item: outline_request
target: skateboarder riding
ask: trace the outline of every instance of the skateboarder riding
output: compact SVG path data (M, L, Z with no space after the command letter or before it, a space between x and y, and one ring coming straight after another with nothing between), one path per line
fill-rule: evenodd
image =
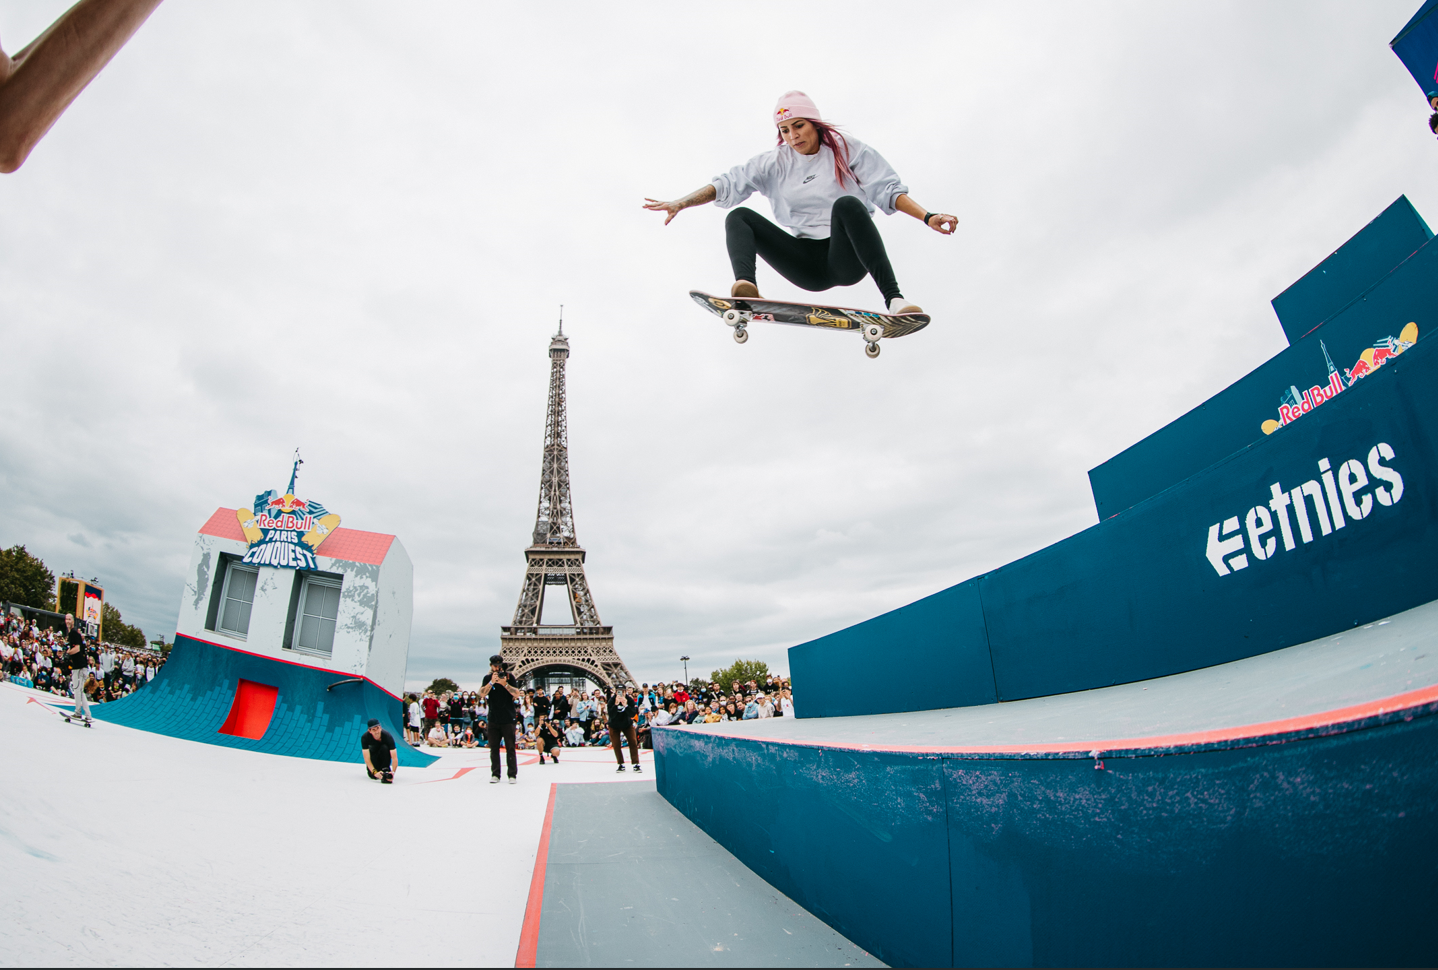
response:
M733 208L757 191L769 199L777 220L793 232L792 236L748 208L733 209L726 219L726 241L735 278L731 297L760 299L756 278L756 256L760 256L790 282L809 291L822 291L838 285L852 285L869 274L879 287L889 313L921 313L920 308L902 296L882 240L871 216L876 206L888 215L901 210L946 236L954 231L958 220L950 214L928 212L908 195L908 189L887 162L873 149L824 122L814 102L801 91L789 91L778 100L773 117L779 134L778 146L712 179L709 184L674 202L645 199L645 209L667 212L666 225L683 209L713 201L721 208Z

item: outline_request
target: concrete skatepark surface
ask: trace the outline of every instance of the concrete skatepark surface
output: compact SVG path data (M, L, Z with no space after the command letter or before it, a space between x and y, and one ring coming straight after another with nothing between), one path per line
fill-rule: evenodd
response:
M597 966L794 967L885 966L768 884L661 798L650 779L640 785L558 785L547 866L535 966L560 967Z
M0 688L0 730L14 754L0 797L0 909L5 914L0 966L222 965L423 966L514 966L550 790L559 789L538 954L576 956L576 964L740 966L753 955L775 966L881 965L754 875L659 798L652 783L652 752L641 753L647 775L617 774L610 749L565 749L558 765L537 766L533 752L521 752L519 784L489 785L487 750L423 749L440 757L430 767L401 769L393 787L371 782L355 764L296 758L190 741L100 721L91 729L68 723L31 700L62 708L67 700L7 683ZM616 924L606 906L633 915ZM607 798L609 790L633 792L635 798ZM604 959L579 961L599 945ZM737 930L728 925L729 913L745 921Z

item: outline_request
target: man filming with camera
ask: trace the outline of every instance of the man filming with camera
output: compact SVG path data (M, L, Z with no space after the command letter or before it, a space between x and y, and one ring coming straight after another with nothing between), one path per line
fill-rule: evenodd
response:
M501 655L493 655L490 659L491 672L485 676L479 693L482 699L488 698L488 744L490 752L492 773L491 784L497 784L500 780L500 764L499 747L502 740L507 753L508 780L511 785L517 783L517 756L515 731L516 719L516 703L522 696L522 692L511 682Z

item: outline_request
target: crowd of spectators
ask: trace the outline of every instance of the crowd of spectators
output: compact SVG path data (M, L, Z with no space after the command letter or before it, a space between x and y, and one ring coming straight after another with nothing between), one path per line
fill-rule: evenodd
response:
M18 685L69 697L71 693L68 665L62 658L67 647L63 629L42 629L34 620L28 621L11 613L0 619L0 666L7 680ZM101 703L125 696L152 680L165 658L156 651L130 649L86 638L88 669L84 690L91 701Z
M763 682L687 685L677 682L628 688L636 710L634 722L641 747L652 748L651 730L654 726L720 722L795 715L789 680L771 675ZM611 745L607 696L597 688L587 694L576 688L560 688L549 694L543 690L525 689L519 705L519 748L535 750L538 736L548 722L557 725L567 747L603 747ZM474 691L426 691L405 696L405 739L414 746L474 748L486 745L487 700Z

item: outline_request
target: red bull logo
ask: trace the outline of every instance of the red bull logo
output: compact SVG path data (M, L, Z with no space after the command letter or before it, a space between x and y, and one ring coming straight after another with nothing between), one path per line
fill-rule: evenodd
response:
M1391 335L1377 341L1362 353L1352 367L1339 372L1330 358L1325 344L1320 340L1329 374L1325 385L1314 385L1303 392L1293 385L1281 395L1277 420L1267 419L1261 425L1264 434L1270 434L1329 401L1361 379L1369 375L1416 343L1419 331L1415 322L1409 322L1396 337Z
M329 534L338 526L341 517L328 511L318 501L298 499L291 491L281 496L274 489L257 496L250 510L240 509L237 516L249 548L243 558L244 562L281 568L318 569L315 551Z

